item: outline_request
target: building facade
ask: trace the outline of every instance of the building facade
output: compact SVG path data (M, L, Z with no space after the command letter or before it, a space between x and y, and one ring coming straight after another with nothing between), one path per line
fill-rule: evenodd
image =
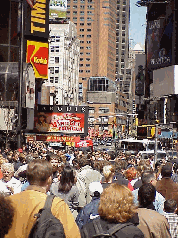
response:
M50 32L49 41L49 64L48 79L45 83L43 87L45 91L44 94L42 91L42 104L48 103L43 101L48 100L52 106L53 104L60 105L78 105L78 101L79 67L79 63L80 43L77 37L77 33L75 24L69 21L69 23L63 24L58 23L49 25ZM49 88L48 92L49 96L49 99L45 97L46 91L45 87Z

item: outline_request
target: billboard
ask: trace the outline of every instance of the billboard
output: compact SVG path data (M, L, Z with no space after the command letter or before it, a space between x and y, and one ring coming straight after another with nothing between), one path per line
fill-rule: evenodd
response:
M152 70L172 65L174 59L173 58L173 51L172 53L173 45L173 11L170 9L166 9L166 13L165 15L164 11L160 12L158 11L162 11L159 9L151 9L149 13L148 14L147 35L146 49L147 51L147 65L148 69ZM155 11L157 16L153 20L152 16ZM160 14L158 17L158 13Z
M50 0L49 15L49 19L65 18L66 18L67 4L67 0Z
M25 107L28 108L34 108L35 102L35 77L33 69L30 63L27 67L27 69L24 74L25 91L25 100L26 104Z
M39 42L35 41L31 41L27 40L27 46L26 61L27 63L31 63L33 67L35 75L35 78L40 78L47 79L48 77L48 43Z
M37 112L35 116L34 126L34 130L35 132L44 133L60 133L64 134L87 135L88 125L88 107L82 106L58 106L42 105L38 105Z
M31 8L27 2L26 0L25 3L25 13L24 11L25 18L24 16L25 29L24 34L26 39L37 40L39 39L37 38L42 38L44 42L48 40L49 32L49 0L37 0L33 3L35 3L32 9Z

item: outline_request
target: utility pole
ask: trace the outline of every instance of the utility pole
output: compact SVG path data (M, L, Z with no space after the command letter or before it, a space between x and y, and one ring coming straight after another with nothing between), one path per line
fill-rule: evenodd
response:
M156 117L155 124L155 142L154 157L154 164L156 164L157 160L157 146L158 132L157 116L157 111L156 109L155 116Z
M24 38L24 7L23 0L20 1L22 2L19 2L19 8L21 16L20 15L21 20L20 33L20 44L19 61L19 73L18 96L18 116L17 133L17 147L20 148L21 148L21 131L22 115L21 117L22 111L22 91L23 73L23 56Z

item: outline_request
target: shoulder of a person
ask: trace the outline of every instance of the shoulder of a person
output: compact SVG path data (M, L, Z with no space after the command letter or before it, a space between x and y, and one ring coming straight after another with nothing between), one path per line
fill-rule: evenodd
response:
M165 217L163 217L165 216L161 214L154 210L145 208L138 208L137 210L138 216L139 214L139 218L141 216L145 218L147 217L148 218L153 218L154 216L154 220L156 219L157 221L162 220L167 221Z

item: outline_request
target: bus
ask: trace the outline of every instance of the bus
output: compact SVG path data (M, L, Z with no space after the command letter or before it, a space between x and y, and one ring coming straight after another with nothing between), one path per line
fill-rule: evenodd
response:
M154 150L155 146L155 142L156 141L147 139L139 140L132 138L127 138L129 139L124 139L119 141L119 143L118 148L124 151L130 151L132 155L133 154L137 154L139 151L143 151ZM160 142L158 142L158 149L161 150L162 148Z

